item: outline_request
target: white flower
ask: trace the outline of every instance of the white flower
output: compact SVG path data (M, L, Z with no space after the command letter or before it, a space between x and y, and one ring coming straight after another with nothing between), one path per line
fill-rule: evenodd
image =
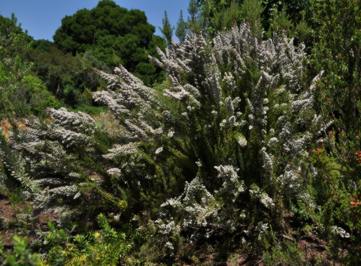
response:
M247 142L248 143L246 138L245 138L243 134L238 134L236 138L237 140L237 144L238 142L239 146L243 148L247 146Z
M166 248L170 250L174 250L174 247L172 243L168 241L167 243L166 241L165 248Z
M167 135L170 139L171 138L174 136L175 132L172 130L170 130Z
M337 235L342 238L349 238L351 237L349 233L344 229L342 227L336 226L332 226L331 229L332 233L336 234Z
M107 170L107 174L113 177L117 178L121 176L121 170L118 168L112 168Z
M107 154L106 154L102 156L106 159L112 160L121 156L131 155L137 152L137 143L127 143L129 144L119 145L114 145L113 148L109 149Z
M268 146L270 147L274 147L275 145L279 143L279 141L276 137L272 137L268 142Z
M157 155L161 153L162 151L163 153L163 147L160 147L156 149L155 154Z
M260 196L260 202L267 208L271 208L275 207L275 205L272 198L267 195L269 194L265 193L262 193Z

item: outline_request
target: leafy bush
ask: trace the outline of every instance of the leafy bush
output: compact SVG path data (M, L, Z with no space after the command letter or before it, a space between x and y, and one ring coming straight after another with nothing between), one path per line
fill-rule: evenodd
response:
M86 57L78 56L74 56L68 53L65 53L56 47L54 44L47 41L39 40L41 41L33 41L25 56L30 62L34 62L32 66L34 71L44 82L48 90L54 94L58 99L62 99L67 104L73 106L83 104L91 105L91 99L84 97L87 90L96 90L100 83L98 78L91 68L91 63Z
M0 245L0 258L4 265L15 266L24 265L34 266L38 266L47 265L42 259L40 255L32 252L28 245L27 239L16 236L13 239L13 249L9 251L5 251L3 246Z
M15 115L21 117L33 113L39 115L48 107L59 107L60 105L59 101L50 93L40 79L33 75L30 70L28 65L19 58L15 58L15 62L11 61L10 64L14 64L13 66L15 69L8 71L13 67L8 64L6 65L1 64L0 69L2 69L0 75L0 88L1 92L0 97L1 101L0 106L0 117L11 116Z
M99 215L97 220L101 229L85 235L75 235L70 241L63 230L58 230L53 227L47 238L48 244L53 247L49 252L47 260L52 265L118 265L125 262L125 257L133 246L126 240L125 234L118 232L111 227L104 215Z
M0 67L0 118L13 115L24 116L30 113L40 114L44 111L46 107L59 107L59 103L51 93L47 89L43 83L31 72L31 64L24 59L25 53L29 48L30 42L30 38L25 34L21 30L16 24L15 18L11 21L0 16L0 23L5 25L0 25L0 56L1 60Z

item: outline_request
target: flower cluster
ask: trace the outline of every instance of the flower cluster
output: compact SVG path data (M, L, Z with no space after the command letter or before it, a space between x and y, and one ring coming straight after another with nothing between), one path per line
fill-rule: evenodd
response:
M87 114L80 112L70 112L64 108L56 109L49 108L47 111L49 117L44 124L40 119L32 117L16 124L16 131L12 132L7 144L10 149L8 153L1 156L11 176L20 182L25 189L24 194L29 201L33 202L35 214L44 211L49 212L52 208L58 213L57 209L62 207L61 213L70 215L74 214L70 205L81 196L79 188L82 179L78 169L74 160L77 152L82 152L91 147L92 137L95 131L95 122L93 118ZM67 209L68 202L70 204Z

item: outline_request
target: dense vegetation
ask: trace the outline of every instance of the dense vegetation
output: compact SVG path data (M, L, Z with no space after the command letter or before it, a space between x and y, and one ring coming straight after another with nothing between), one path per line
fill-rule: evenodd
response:
M0 258L4 265L220 265L231 265L359 265L361 248L361 61L361 1L339 0L269 1L253 0L189 0L188 18L182 12L175 28L171 25L166 12L161 29L165 41L155 35L143 12L121 8L111 0L102 0L93 10L79 10L74 16L65 17L52 42L34 40L20 29L15 18L0 18ZM174 43L173 32L178 36L179 43Z
M154 35L155 28L148 23L144 12L137 10L129 10L120 7L112 1L106 0L102 0L93 10L80 10L72 16L68 16L63 19L61 27L57 30L54 36L54 43L62 50L73 54L84 53L95 61L95 66L102 68L105 66L108 71L120 64L139 76L148 84L159 81L159 70L153 65L149 63L148 56L155 55L155 48L164 46L162 39Z

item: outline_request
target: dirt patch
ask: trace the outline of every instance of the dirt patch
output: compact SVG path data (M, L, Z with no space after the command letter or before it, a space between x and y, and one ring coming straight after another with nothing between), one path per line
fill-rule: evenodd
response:
M11 130L12 126L8 119L4 119L0 121L0 127L2 131L2 133L6 141L8 141L11 133Z
M41 213L37 216L37 226L42 227L43 229L43 227L47 228L49 222L56 222L59 218L59 214L58 214L53 211L45 211Z
M0 202L0 239L6 248L12 245L12 241L13 237L17 232L16 228L16 224L18 221L17 215L22 214L28 212L29 208L29 203L26 202L14 204L9 201L10 200L5 199L1 199Z
M11 204L8 200L0 200L0 213L1 221L4 225L5 222L7 224L15 221L16 219L16 214L17 212L15 208Z

